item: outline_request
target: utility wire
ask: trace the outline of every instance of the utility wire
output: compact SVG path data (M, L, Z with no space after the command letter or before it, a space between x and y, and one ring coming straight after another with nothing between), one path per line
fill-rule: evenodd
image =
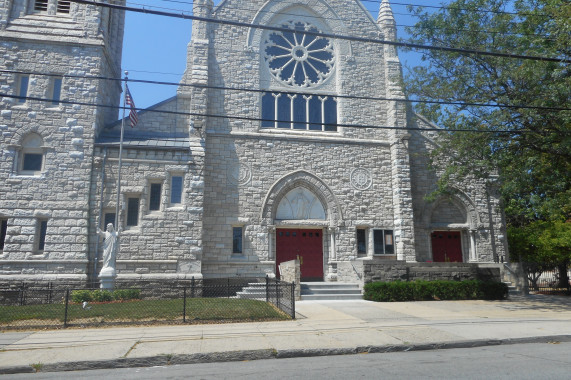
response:
M476 32L495 35L499 34L504 35L512 35L533 36L540 37L546 40L554 40L545 35L526 33L503 32L487 30L479 30ZM260 13L279 15L283 15L300 16L297 14L280 11L275 12L264 10L259 10ZM331 18L320 16L315 17L325 21L351 21L348 19L339 17L337 18ZM400 28L411 28L415 25L397 24L377 22L380 25L394 25ZM407 13L400 13L392 11L393 15L401 15L415 17L419 17L418 15ZM231 9L250 11L258 11L253 8L235 7ZM425 7L423 6L414 4L398 3L391 2L391 4L408 5L420 7ZM472 32L472 30L466 29L453 29L459 32ZM518 14L513 12L489 11L493 13L497 13ZM429 29L433 30L450 29L449 27L444 28L434 27ZM447 7L425 6L429 8L440 8L445 9ZM178 9L174 11L191 13L193 12ZM130 3L145 7L147 4L134 3ZM180 3L182 2L176 1L163 0L161 1ZM166 8L150 6L159 9L166 9ZM509 22L512 23L517 24L517 22Z
M132 110L156 113L176 115L202 117L220 118L225 119L251 121L255 122L288 123L297 123L292 120L283 120L269 119L241 116L222 115L188 112L135 108L109 105L96 103L64 100L27 96L25 97L0 93L0 97L13 98L11 99L47 102L53 103L57 102L63 104L107 108L127 111ZM425 132L461 132L484 133L511 134L518 134L532 132L528 130L483 130L461 129L426 128L383 126L374 125L329 123L305 122L299 122L303 124L325 126L349 128L370 129L399 130L405 130ZM266 129L283 129L281 128L263 128ZM284 131L292 128L283 128Z
M456 48L441 46L434 46L392 41L370 38L351 36L336 34L308 31L303 31L303 34L334 39L339 39L357 42L381 44L407 48L410 49L433 50L478 55L527 60L555 62L571 63L571 59L557 58L515 54ZM98 6L127 11L177 18L241 27L252 28L290 33L294 32L294 30L286 28L255 24L229 20L215 19L204 17L166 12L104 3L98 1L80 0L69 0L75 3Z
M53 77L62 77L82 79L105 80L122 82L125 81L138 83L175 86L228 91L250 92L257 93L271 93L303 95L309 95L305 92L286 91L265 89L256 89L236 87L219 86L160 81L137 79L128 79L99 76L43 73L31 71L9 70L4 70L0 69L0 73L23 75L33 75ZM402 98L375 97L369 96L345 95L341 95L333 93L313 93L312 95L343 99L358 100L391 101L409 103L420 103L446 105L501 108L516 109L531 109L553 111L571 111L571 108L561 107L529 106L525 105L493 104L485 103L453 101L429 100L418 100Z

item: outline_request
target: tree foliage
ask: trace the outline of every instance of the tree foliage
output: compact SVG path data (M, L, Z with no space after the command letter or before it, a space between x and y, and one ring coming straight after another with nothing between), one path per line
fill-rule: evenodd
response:
M450 163L441 179L440 188L445 190L449 180L469 173L484 179L499 173L508 225L522 227L536 220L568 221L571 217L571 74L568 61L571 57L571 3L567 0L455 0L437 12L427 12L421 8L412 9L419 18L418 24L409 29L411 43L532 56L559 58L560 62L511 58L432 50L421 52L425 65L414 68L404 81L409 95L420 100L439 100L465 103L461 105L444 105L420 103L415 107L417 111L445 129L469 129L475 132L448 132L442 136L440 148L435 151L433 159L446 158ZM482 107L468 103L484 103L498 106Z

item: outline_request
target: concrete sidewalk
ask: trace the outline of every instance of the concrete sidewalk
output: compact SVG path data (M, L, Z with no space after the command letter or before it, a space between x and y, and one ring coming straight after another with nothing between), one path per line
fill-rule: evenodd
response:
M42 371L53 371L146 366L221 361L377 352L466 347L524 342L544 342L571 341L571 298L550 296L523 296L504 301L440 301L397 303L376 303L364 301L302 301L295 304L299 316L295 321L224 324L60 330L24 332L11 331L0 333L0 374Z

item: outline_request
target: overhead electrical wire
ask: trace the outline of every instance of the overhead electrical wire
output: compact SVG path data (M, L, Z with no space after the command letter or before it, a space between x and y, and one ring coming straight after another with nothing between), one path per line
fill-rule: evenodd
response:
M479 50L465 49L442 46L434 46L408 43L404 42L392 41L370 38L318 32L310 31L303 31L304 34L334 39L339 39L357 42L381 44L407 48L411 49L432 50L479 55L516 59L542 61L571 63L571 59L525 55L508 53L483 51ZM153 10L130 7L119 5L104 3L99 1L79 0L69 0L75 3L98 6L121 10L185 19L196 21L200 21L233 26L283 32L292 32L292 30L287 28L256 24L251 24L244 22L229 20L215 19L191 15L179 14Z
M74 78L82 79L105 80L122 82L125 81L136 83L163 85L168 85L180 87L191 87L205 89L260 93L273 93L303 95L308 95L304 92L246 88L195 84L137 79L129 79L100 76L43 73L34 71L6 70L0 69L0 73L24 75L31 75ZM420 100L401 98L375 97L371 96L346 95L333 93L320 93L316 95L342 99L359 100L384 101L391 101L407 103L420 103L472 107L508 108L511 109L531 109L551 111L571 111L571 108L559 107L552 107L521 105L497 104L456 101L430 100Z
M546 40L554 40L547 36L534 33L535 34L527 33L519 33L505 32L486 30L479 30L476 32L495 35L499 34L504 35L511 35L534 36L540 37ZM285 15L298 16L298 14L291 13L280 11L276 12L264 10L257 10L257 12L261 13L277 15ZM329 18L321 16L317 16L318 19L326 21L349 21L349 19L341 18ZM380 25L394 25L400 28L410 28L415 26L395 23L393 24L378 22L376 23ZM418 15L407 13L401 13L392 11L393 15L400 15L414 17L419 17ZM397 4L398 5L409 5L419 7L425 7L423 6L414 4L398 3L391 2L391 5ZM234 7L233 9L249 11L254 11L254 8L244 8ZM450 30L450 27L434 27L430 30L436 30L445 29ZM460 32L473 32L472 30L464 29L453 29ZM160 1L188 4L193 4L191 3L186 3L178 1L164 0ZM170 10L181 12L187 12L190 14L193 12L179 9L172 9ZM492 11L495 13L518 14L513 12L508 12ZM145 4L136 3L129 2L132 4L139 5L145 7L150 5ZM438 8L445 9L447 7L425 6L429 8ZM150 6L152 8L154 7L158 9L168 9L160 7ZM380 4L380 2L368 1L371 2Z
M222 115L202 113L176 111L135 108L95 103L45 98L28 96L24 97L16 95L12 95L4 93L0 93L0 97L12 98L12 99L36 101L53 103L58 102L62 104L76 105L94 107L108 108L128 111L132 110L175 115L202 117L218 118L259 122L277 122L294 123L294 121L288 120L270 119L242 116ZM302 124L338 127L345 128L373 129L396 130L406 130L424 132L461 132L482 133L505 134L513 134L530 133L534 131L526 130L484 130L462 129L426 128L367 125L360 124L328 123L306 122ZM265 128L269 130L275 129L286 130L290 128Z

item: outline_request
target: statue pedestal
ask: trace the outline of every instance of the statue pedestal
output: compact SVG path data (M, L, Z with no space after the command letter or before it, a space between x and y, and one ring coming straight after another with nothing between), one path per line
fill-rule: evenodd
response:
M114 268L107 267L107 268L102 269L99 275L100 283L100 288L103 289L107 290L111 290L114 288L114 284L116 276L116 272Z

